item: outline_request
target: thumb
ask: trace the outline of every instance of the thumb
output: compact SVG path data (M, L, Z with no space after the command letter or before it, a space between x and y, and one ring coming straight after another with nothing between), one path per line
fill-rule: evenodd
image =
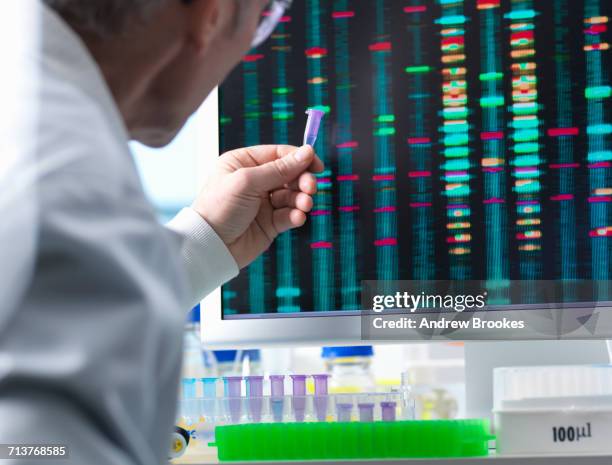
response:
M296 179L303 173L308 170L314 159L315 155L313 148L309 145L304 145L294 152L283 157L252 168L248 168L253 187L259 192L266 192L280 188Z

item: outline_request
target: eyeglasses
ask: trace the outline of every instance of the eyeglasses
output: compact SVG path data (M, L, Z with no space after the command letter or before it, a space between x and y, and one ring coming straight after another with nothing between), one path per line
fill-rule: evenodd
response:
M270 36L280 21L285 12L291 5L293 0L272 0L266 8L263 13L254 38L251 44L252 49L261 45Z

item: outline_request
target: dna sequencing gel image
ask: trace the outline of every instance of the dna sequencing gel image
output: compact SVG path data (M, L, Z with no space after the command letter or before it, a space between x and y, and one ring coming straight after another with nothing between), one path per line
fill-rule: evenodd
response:
M239 147L267 143L301 145L308 107L325 112L315 149L327 167L318 177L315 205L304 228L281 235L270 249L223 289L223 315L359 310L361 280L483 280L502 283L511 280L610 280L612 269L612 126L610 55L612 2L604 0L297 0L266 44L248 53L220 90L221 153Z

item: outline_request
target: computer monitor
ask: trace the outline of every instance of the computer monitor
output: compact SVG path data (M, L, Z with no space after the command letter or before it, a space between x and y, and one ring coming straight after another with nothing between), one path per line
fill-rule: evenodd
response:
M265 143L301 145L306 108L321 108L326 114L315 149L327 166L319 176L315 206L304 229L280 235L271 249L232 281L204 300L202 334L207 344L249 345L323 342L343 344L362 341L362 281L392 281L475 280L493 289L504 289L516 282L533 282L531 294L510 298L503 293L486 317L496 320L521 314L537 323L515 331L488 331L486 338L543 338L609 336L612 332L610 277L612 273L612 122L610 59L612 2L601 0L296 0L270 39L258 49L249 52L212 99L207 111L219 119L219 137L206 153L210 157L234 148ZM556 302L546 298L547 282L591 283L593 296L563 294ZM458 339L482 338L483 332L457 329L447 336ZM402 339L423 339L422 331L402 331Z

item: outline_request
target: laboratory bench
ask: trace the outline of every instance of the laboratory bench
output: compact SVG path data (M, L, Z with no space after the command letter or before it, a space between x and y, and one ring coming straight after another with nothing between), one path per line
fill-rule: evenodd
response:
M586 455L570 456L522 457L496 456L454 459L406 459L384 460L379 459L369 460L358 460L324 461L319 460L307 461L284 461L262 462L251 461L247 462L219 462L216 458L209 455L198 456L194 455L189 455L172 462L177 465L209 465L222 463L252 465L263 464L286 465L306 464L310 465L325 464L331 464L348 465L381 463L383 465L612 465L612 455Z

